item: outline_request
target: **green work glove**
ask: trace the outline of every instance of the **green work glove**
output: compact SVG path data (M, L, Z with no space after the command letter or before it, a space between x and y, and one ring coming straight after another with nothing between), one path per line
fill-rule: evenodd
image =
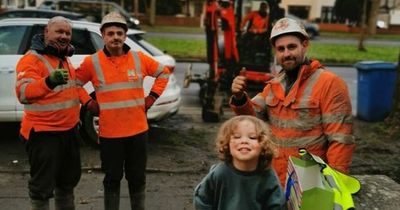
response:
M68 82L68 74L69 74L68 70L64 69L56 69L56 70L51 72L49 78L50 82L55 86L65 84Z

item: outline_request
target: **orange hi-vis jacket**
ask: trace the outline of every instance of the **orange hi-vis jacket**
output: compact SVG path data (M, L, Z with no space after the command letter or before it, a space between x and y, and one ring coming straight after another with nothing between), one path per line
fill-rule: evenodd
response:
M170 72L168 68L141 52L129 51L123 55L119 56L107 56L103 49L96 53L85 58L77 72L79 83L84 84L91 80L96 93L96 98L100 108L99 119L99 136L106 138L116 138L132 136L148 130L147 118L145 111L143 81L145 76L151 76L156 78L152 87L151 91L159 96L164 90L168 81Z
M246 24L246 23L251 21L251 24L247 31L249 31L253 33L265 33L268 29L269 25L269 16L268 14L264 17L261 16L258 11L253 11L251 12L245 16L241 23L240 29L244 29L243 28Z
M273 142L278 146L278 153L272 163L279 176L282 186L284 186L286 177L288 156L294 156L299 157L298 152L298 148L305 148L311 153L319 156L325 160L332 167L342 172L348 172L349 167L355 146L354 138L352 134L352 117L351 104L347 87L343 80L331 72L324 70L322 66L318 61L314 60L308 65L303 65L300 70L298 78L287 95L285 97L285 74L283 71L267 83L263 91L250 100L246 94L247 102L241 106L235 106L231 99L231 106L235 113L242 114L259 115L259 117L267 118L267 122L271 129Z
M60 59L54 56L45 54L42 55L33 50L26 53L19 61L16 68L17 72L16 93L18 99L20 103L24 104L24 113L21 125L21 135L27 140L29 140L29 134L32 128L36 131L64 131L73 128L79 121L80 102L85 103L91 98L82 87L76 85L76 78L75 71L72 65L68 60L64 60L62 64L69 72L69 79L67 84L57 86L52 90L46 85L45 80L51 72L59 66Z
M203 20L204 22L203 24L210 30L214 30L212 31L218 30L218 26L217 22L218 16L218 11L219 7L217 1L214 1L210 3L205 2L203 10L204 16Z

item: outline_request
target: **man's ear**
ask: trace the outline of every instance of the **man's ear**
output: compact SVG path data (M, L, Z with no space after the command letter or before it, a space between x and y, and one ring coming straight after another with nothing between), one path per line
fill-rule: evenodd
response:
M308 39L305 39L302 44L304 48L308 48L310 43Z
M43 31L44 36L46 39L48 31L48 27L46 26Z

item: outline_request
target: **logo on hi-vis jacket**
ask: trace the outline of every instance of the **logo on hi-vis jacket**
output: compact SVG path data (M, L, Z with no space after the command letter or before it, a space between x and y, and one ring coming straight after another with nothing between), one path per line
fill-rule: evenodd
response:
M135 70L133 69L128 69L127 74L129 82L130 81L132 81L137 80L137 76Z

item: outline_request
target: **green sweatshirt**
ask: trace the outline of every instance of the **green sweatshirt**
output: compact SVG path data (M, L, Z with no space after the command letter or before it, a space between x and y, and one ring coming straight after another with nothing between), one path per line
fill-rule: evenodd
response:
M277 210L286 209L284 195L279 183L278 179L273 169L267 169L263 171L246 172L235 169L231 164L225 163L220 163L212 166L209 172L198 185L195 189L194 200L195 209L198 210Z

